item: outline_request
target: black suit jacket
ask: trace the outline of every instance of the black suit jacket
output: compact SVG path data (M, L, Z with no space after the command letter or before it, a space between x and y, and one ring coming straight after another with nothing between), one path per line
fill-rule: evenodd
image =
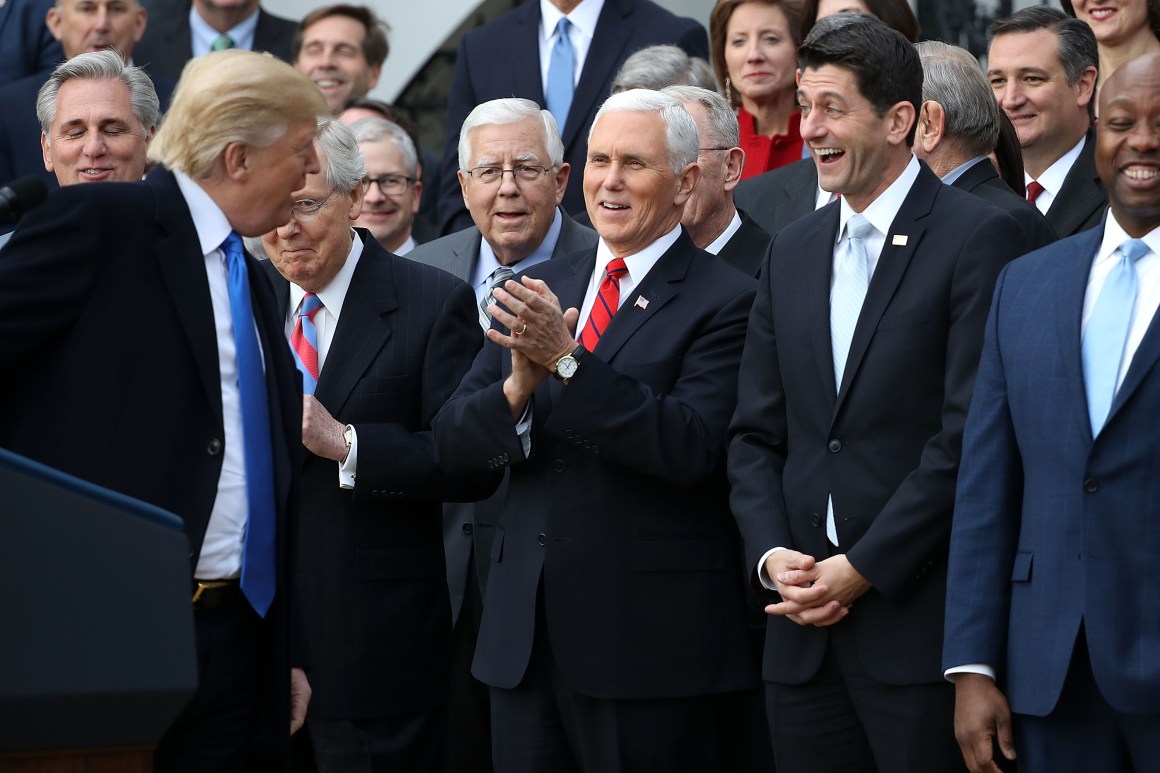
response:
M189 3L180 8L167 15L151 16L142 39L135 45L133 55L134 63L146 65L152 73L177 80L185 64L193 57L189 19ZM260 8L252 51L267 52L289 63L292 58L292 40L297 27L297 22L273 15Z
M770 235L763 229L744 211L739 209L738 213L742 221L739 229L718 253L719 257L748 275L757 277L764 263L766 250L770 241Z
M1020 225L1026 235L1029 249L1038 249L1054 242L1058 238L1046 219L1028 200L1014 192L998 175L994 167L988 160L984 159L968 169L952 183L953 186L969 192L1002 209L1014 218Z
M54 173L45 170L40 142L42 130L36 115L36 102L38 92L51 75L52 70L12 82L0 88L0 105L5 106L0 112L0 185L13 179L33 174L40 176L52 190L59 187ZM167 109L175 84L172 80L151 75L162 111Z
M445 476L437 463L429 422L459 382L481 344L473 291L445 272L389 254L366 230L357 229L365 248L352 277L315 394L336 420L354 426L359 440L355 489L340 489L337 462L307 453L302 473L298 550L295 554L295 578L300 586L300 606L311 659L312 716L330 719L381 717L427 709L446 700L450 615L445 577L440 504L443 499L467 499L486 495L495 485L494 475L465 480ZM289 312L289 285L269 263L265 264L284 314Z
M0 5L0 84L8 83L52 68L64 58L60 43L49 32L45 21L48 10L54 6L52 0L10 0Z
M724 434L735 396L737 364L754 282L698 248L683 233L622 305L593 352L584 355L577 375L566 385L551 377L534 393L531 456L525 459L501 385L510 368L510 352L488 341L454 396L435 419L435 434L441 460L452 470L477 471L510 467L508 492L491 551L491 564L472 673L489 685L512 689L522 680L532 653L539 591L553 658L565 683L584 695L615 699L658 698L726 692L750 688L756 678L747 631L743 575L736 532L728 513L723 474ZM595 266L595 249L536 265L526 273L545 280L565 307L581 305Z
M217 490L223 459L224 432L216 334L205 263L188 207L172 174L159 168L144 182L68 186L51 193L48 203L27 214L5 249L0 272L0 445L56 468L171 511L183 520L190 544L191 581ZM256 261L248 258L254 315L265 359L272 437L278 532L277 594L265 620L270 643L262 745L284 754L288 716L288 573L285 559L293 536L294 486L300 451L301 384L291 360L273 294Z
M441 170L439 220L442 233L447 234L472 226L457 179L459 129L470 111L483 102L504 97L523 97L544 105L538 38L541 22L539 3L529 2L466 34L460 42L449 97L446 140ZM586 210L581 189L588 133L597 110L610 93L612 80L625 58L640 49L659 44L678 45L692 56L709 57L705 29L693 19L678 17L649 0L605 0L574 96L567 121L560 127L565 159L572 167L572 174L561 206L574 216Z
M1066 176L1060 190L1045 214L1047 220L1060 239L1093 227L1101 223L1108 204L1106 191L1095 168L1094 153L1096 139L1094 130L1088 130L1082 150Z
M737 207L747 212L757 224L769 234L775 236L784 227L815 210L818 182L816 167L812 158L807 158L765 173L741 181L734 190L734 200Z
M1006 262L1026 251L1024 235L1012 217L941 181L924 165L890 228L855 329L840 389L835 388L830 335L829 298L840 205L835 202L783 229L773 240L750 321L741 367L738 406L730 428L729 463L732 508L745 538L748 565L752 572L766 551L781 545L822 559L832 553L826 534L827 495L833 495L839 549L874 587L855 602L851 615L831 628L800 626L784 617L769 617L763 673L766 680L799 685L815 675L832 636L850 636L870 677L887 685L942 682L940 663L948 542L962 431L995 278Z

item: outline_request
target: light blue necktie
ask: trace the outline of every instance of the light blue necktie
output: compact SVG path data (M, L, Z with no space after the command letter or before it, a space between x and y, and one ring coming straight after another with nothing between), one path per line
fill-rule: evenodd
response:
M869 283L869 265L864 239L874 231L874 227L861 214L854 214L846 224L846 241L839 251L835 274L830 296L831 340L836 389L840 390L845 365L856 325Z
M243 548L241 588L255 611L264 617L272 602L275 592L275 537L276 529L270 422L263 362L254 323L248 274L241 237L232 231L220 248L225 255L243 427L244 459L248 514Z
M565 17L559 20L556 29L556 41L551 52L548 73L546 97L547 108L556 119L559 131L563 134L574 92L574 53L568 30L571 22Z
M307 292L301 302L294 329L290 337L290 347L297 367L303 377L303 393L310 395L315 394L319 372L319 352L317 330L314 321L314 316L322 307L322 301L315 293Z
M1114 397L1137 293L1138 283L1135 262L1149 251L1147 244L1139 239L1128 239L1117 248L1120 258L1112 268L1091 311L1083 337L1081 350L1084 380L1093 437L1098 434L1105 423Z

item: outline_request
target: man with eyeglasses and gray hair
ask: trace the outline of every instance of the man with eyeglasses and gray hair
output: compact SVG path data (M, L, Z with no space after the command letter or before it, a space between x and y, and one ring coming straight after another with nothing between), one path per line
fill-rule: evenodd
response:
M418 155L414 143L404 129L392 122L376 118L364 118L350 124L365 162L366 174L363 179L363 200L362 213L354 223L356 227L366 228L387 251L404 256L417 246L413 224L418 211L423 188L420 176Z
M493 285L551 258L596 246L596 232L575 222L560 206L570 173L554 117L529 99L507 98L488 101L473 109L463 124L459 144L459 179L463 198L475 225L415 248L407 258L442 268L473 284L478 306L478 322L484 331L491 327L491 316L486 311ZM469 674L481 612L481 588L485 585L491 539L507 479L491 499L468 505L450 504L445 507L444 532L454 625L450 735L460 740L449 752L452 757L448 770L486 770L491 761L487 690Z
M335 119L321 119L315 147L321 166L296 194L289 221L264 235L263 241L285 334L304 383L302 441L308 451L301 473L299 530L291 539L300 590L302 626L311 660L313 697L306 725L318 771L401 770L443 773L446 748L447 665L451 628L440 519L443 499L469 500L490 494L497 480L489 474L451 478L437 465L429 423L469 366L481 343L471 289L449 274L390 254L363 228L351 228L363 208L365 167L353 132Z

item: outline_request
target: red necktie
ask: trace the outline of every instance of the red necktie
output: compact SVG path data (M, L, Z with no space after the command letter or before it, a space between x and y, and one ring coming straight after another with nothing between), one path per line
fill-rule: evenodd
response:
M615 258L607 264L604 278L586 324L580 336L580 343L589 351L593 351L610 321L618 309L620 296L619 282L621 277L627 273L627 268L623 259Z
M290 344L299 370L303 374L304 390L305 394L314 394L319 374L317 333L313 317L322 307L321 301L314 293L308 292L303 298L290 339Z
M1030 203L1035 204L1036 200L1044 191L1044 187L1036 181L1032 181L1027 185L1026 190L1027 198Z

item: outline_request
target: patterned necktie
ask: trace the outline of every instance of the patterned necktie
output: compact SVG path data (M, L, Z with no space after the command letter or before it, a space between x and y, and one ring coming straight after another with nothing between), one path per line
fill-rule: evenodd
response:
M235 48L236 44L234 40L229 35L221 34L213 42L211 46L211 51L218 51L231 49Z
M319 377L318 344L317 330L314 321L314 316L322 307L322 302L314 293L308 292L303 297L290 338L290 344L298 370L302 373L304 394L314 395Z
M513 277L514 273L510 267L504 266L499 266L490 274L487 280L488 288L480 301L480 308L483 314L483 319L490 327L490 315L488 308L492 301L492 294L495 289L502 286L505 282Z
M1092 308L1083 337L1081 350L1086 394L1093 437L1099 433L1107 418L1116 390L1138 286L1135 262L1149 251L1147 244L1138 239L1129 239L1118 247L1120 258L1112 268Z
M1038 198L1045 190L1043 186L1037 181L1031 181L1026 187L1027 200L1034 205Z
M276 533L274 483L270 423L263 361L254 323L248 274L241 237L232 231L221 247L226 261L229 296L235 347L243 430L245 480L248 509L242 560L241 588L256 612L264 617L272 602L275 592L275 541Z
M597 296L579 340L588 351L593 351L618 308L620 297L619 281L628 271L623 259L615 258L608 263Z
M852 338L869 283L868 257L864 240L875 229L861 214L855 214L848 221L846 227L846 241L839 252L830 298L831 337L836 389L841 390L842 378Z
M571 22L565 17L559 20L556 29L556 40L550 55L546 95L546 107L556 119L559 131L563 134L574 92L574 53L568 30Z

